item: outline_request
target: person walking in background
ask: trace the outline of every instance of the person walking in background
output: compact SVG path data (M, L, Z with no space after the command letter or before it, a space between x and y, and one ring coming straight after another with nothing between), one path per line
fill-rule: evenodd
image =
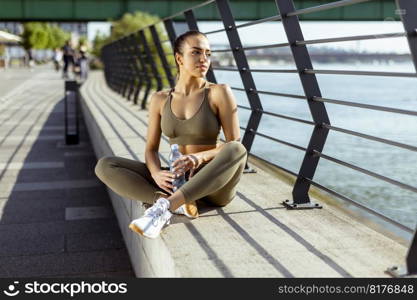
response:
M31 72L33 71L33 68L35 64L33 57L33 49L29 49L27 53L28 55L28 66Z
M62 58L63 57L63 53L61 49L60 48L56 48L54 51L54 55L53 59L55 70L58 72L60 70Z
M64 79L68 79L68 69L70 64L74 69L74 50L71 46L71 44L70 40L67 40L62 50L63 50L63 58L64 62L63 73L63 77Z
M82 80L86 80L88 72L88 62L87 51L87 47L84 45L83 44L80 48L79 54L80 54L79 58L80 74L80 79Z

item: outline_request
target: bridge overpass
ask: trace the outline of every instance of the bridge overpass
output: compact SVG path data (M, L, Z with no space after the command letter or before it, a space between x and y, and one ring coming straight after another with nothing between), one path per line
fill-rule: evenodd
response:
M163 17L170 16L181 10L196 5L199 1L186 0L178 1L163 0L159 1L131 0L1 0L0 19L6 21L28 21L32 20L43 21L106 21L110 19L119 19L125 12L144 11ZM395 20L401 20L396 12L394 0L375 0L373 1L365 1L356 5L347 7L339 7L329 10L299 16L301 20ZM271 0L230 0L235 20L254 20L269 17L277 12L275 1ZM205 5L194 11L199 20L221 20L215 5ZM331 0L294 0L297 9L310 7L332 2ZM184 15L175 16L174 21L184 20Z

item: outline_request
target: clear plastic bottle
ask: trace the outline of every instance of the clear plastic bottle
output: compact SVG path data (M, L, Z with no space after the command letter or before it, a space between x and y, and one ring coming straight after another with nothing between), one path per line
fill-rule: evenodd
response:
M179 151L178 144L172 144L171 147L171 151L169 157L170 167L170 171L173 172L172 170L173 168L171 164L182 156L181 152ZM173 188L173 192L174 192L181 186L186 182L185 175L185 173L177 178L172 182Z

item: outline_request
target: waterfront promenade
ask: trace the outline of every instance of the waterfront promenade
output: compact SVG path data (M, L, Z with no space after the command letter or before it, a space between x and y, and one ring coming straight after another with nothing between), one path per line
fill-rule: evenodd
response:
M106 189L93 173L96 160L82 115L80 119L80 145L65 146L64 125L64 82L58 73L54 72L51 65L35 67L33 73L26 69L10 69L6 71L0 70L0 277L133 277L134 273Z
M328 197L318 198L318 194L310 193L312 201L323 203L324 209L287 211L281 203L287 199L292 200L292 180L250 156L249 163L258 172L243 174L238 186L236 198L226 207L200 207L200 218L193 220L175 215L171 225L162 231L160 238L152 240L141 237L128 229L129 222L143 213L143 208L138 201L123 198L108 189L135 272L136 276L177 277L386 277L385 270L394 265L403 265L408 243L390 238L388 234L367 220L357 217ZM81 89L83 114L97 158L107 155L115 155L144 162L148 113L113 91L106 85L102 71L93 72ZM168 164L169 145L167 138L162 137L159 152L162 165Z

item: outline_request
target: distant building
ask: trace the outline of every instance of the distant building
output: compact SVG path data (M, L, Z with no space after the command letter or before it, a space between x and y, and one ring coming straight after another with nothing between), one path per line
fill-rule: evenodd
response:
M88 31L87 30L87 22L49 22L49 23L57 25L64 30L73 33L71 34L79 37L84 35L87 36ZM11 33L13 34L20 35L23 31L23 26L21 22L0 22L0 30L6 31Z
M20 35L23 31L23 26L21 22L0 22L0 31L5 31L16 35Z

